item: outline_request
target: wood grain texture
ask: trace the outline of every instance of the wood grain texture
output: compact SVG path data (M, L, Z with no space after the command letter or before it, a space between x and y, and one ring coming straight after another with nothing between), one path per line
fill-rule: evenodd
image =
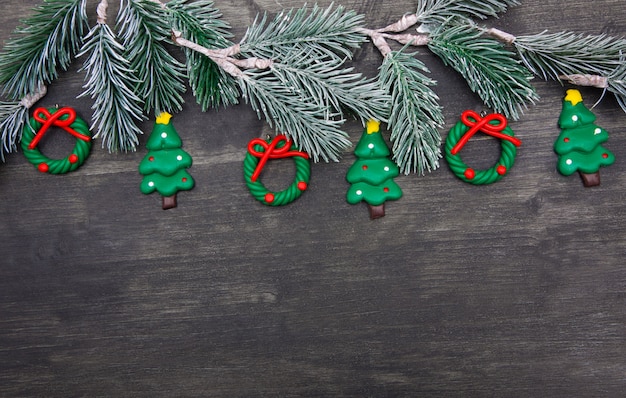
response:
M579 178L558 175L553 147L564 88L556 83L534 82L542 99L511 126L523 141L513 171L495 185L476 187L460 182L445 165L431 175L397 177L405 197L386 206L386 217L370 222L365 205L347 205L345 173L355 159L348 151L341 163L313 164L310 187L300 199L284 208L266 208L251 197L243 181L242 163L247 142L268 129L245 104L203 113L188 92L184 110L171 119L195 163L190 170L197 187L178 194L178 209L162 211L158 195L141 195L137 167L146 150L128 154L109 154L95 143L90 159L76 172L62 177L39 174L20 154L10 155L0 171L0 395L8 397L188 396L245 397L262 396L453 397L621 397L626 389L626 116L608 95L594 110L599 124L612 134L607 145L618 159L614 165L602 170L602 186L585 190ZM561 30L625 35L626 10L620 0L583 1L529 0L489 24L518 35ZM464 109L483 109L480 102L455 73L423 49L420 57L432 70L446 118L444 137ZM215 1L239 38L258 12L302 6L302 0ZM83 83L79 60L53 84L41 105L73 105L84 118L90 118L90 101L76 98ZM414 1L381 2L344 0L341 4L365 14L370 27L382 27L415 8ZM0 39L3 46L18 22L39 0L10 1L0 16ZM488 139L477 139L467 147L468 162L485 162L498 157L498 146ZM372 77L381 59L369 44L356 53L356 68ZM270 167L268 179L278 184L293 178L287 162ZM350 121L345 128L355 143L361 135L360 124ZM586 104L594 104L601 93L584 89ZM48 150L66 154L63 140ZM154 121L145 121L142 129L148 133Z

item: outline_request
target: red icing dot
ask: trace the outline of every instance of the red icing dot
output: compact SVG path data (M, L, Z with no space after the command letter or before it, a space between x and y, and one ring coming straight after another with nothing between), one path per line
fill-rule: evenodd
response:
M264 198L267 203L272 203L274 201L275 197L273 193L267 193Z
M475 178L475 172L473 169L469 168L467 168L464 173L464 175L467 179L471 180Z
M71 164L73 164L77 162L78 162L79 159L77 155L73 154L71 154L68 159Z
M40 163L38 166L38 170L43 173L47 173L49 170L49 166L45 163Z
M606 159L607 158L610 156L606 153L605 153L601 156Z
M499 165L496 170L499 175L503 175L506 174L507 170L505 166L501 165Z
M152 162L153 160L154 162L154 157L152 156L150 156L148 160Z
M307 186L307 183L303 181L300 181L297 186L300 191L302 191L306 190Z
M367 165L363 165L362 168L363 170L367 170L368 168L368 166Z
M187 182L187 178L183 177L182 180L182 182Z
M383 191L384 189L384 192L389 192L389 188L388 187L384 187Z
M570 143L570 139L566 137L565 139L564 137L564 142L568 143L569 141Z

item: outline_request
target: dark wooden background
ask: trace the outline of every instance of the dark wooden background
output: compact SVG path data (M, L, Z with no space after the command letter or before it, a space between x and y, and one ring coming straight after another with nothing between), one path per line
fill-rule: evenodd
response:
M269 131L246 104L202 113L189 92L185 109L171 120L195 162L190 170L197 184L192 191L179 193L178 208L163 212L158 195L141 195L137 167L146 152L144 135L137 153L111 155L95 143L90 159L76 172L62 176L41 175L17 152L0 165L0 396L146 396L210 396L233 397L269 396L622 397L626 388L626 172L626 116L609 95L594 109L599 124L612 134L606 146L617 155L616 164L602 171L602 186L586 190L577 176L564 177L557 173L553 143L559 132L556 125L566 85L535 81L541 100L510 126L523 141L513 171L497 184L477 188L455 178L443 160L440 170L425 176L410 175L397 178L405 197L387 204L387 216L371 222L364 205L347 205L345 173L355 159L349 151L341 163L313 164L310 187L300 199L285 208L267 208L253 199L243 181L242 164L248 140ZM519 35L562 30L625 35L626 10L622 0L583 1L529 0L488 24ZM447 119L443 137L465 109L484 109L459 77L424 49L420 57L431 69ZM55 82L39 105L69 105L89 121L91 100L75 98L84 82L79 60ZM228 1L216 1L239 40L257 12L302 6L304 1ZM339 3L363 13L372 28L384 26L415 9L415 1L384 2L344 0ZM2 46L18 23L39 0L4 2L0 28ZM497 141L476 138L463 157L472 165L489 167L500 153ZM372 77L382 59L369 43L356 53L356 68ZM265 179L270 186L292 181L293 166L271 163ZM66 154L74 141L61 135L46 147L50 154ZM592 106L602 94L595 89L582 89L586 104ZM360 138L361 126L352 120L345 127L354 143ZM155 123L151 119L141 126L147 134ZM96 2L89 1L92 23Z

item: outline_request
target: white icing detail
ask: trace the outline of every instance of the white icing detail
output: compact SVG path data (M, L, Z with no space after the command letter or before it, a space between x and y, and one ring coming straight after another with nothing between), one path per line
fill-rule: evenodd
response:
M387 165L385 168L384 166L384 171L388 172L390 169Z
M369 149L373 149L374 148L374 144L370 143L368 146Z
M596 130L595 128L594 135L596 135L601 134L602 130L601 128L597 128Z
M578 117L577 115L574 115L573 114L572 119L574 122L578 121Z
M151 187L153 187L155 185L154 182L151 181L147 184Z
M361 190L357 190L356 193L359 197L360 196L362 195L362 191Z
M165 132L161 134L162 139L163 138L167 138L167 132L166 134Z
M182 161L183 157L180 155L178 155L177 158L178 161Z
M567 159L566 162L567 165L571 165L573 163L572 159Z

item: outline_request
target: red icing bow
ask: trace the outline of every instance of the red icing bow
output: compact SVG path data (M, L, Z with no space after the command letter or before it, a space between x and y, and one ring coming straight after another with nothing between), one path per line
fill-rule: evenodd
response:
M308 159L308 155L304 152L298 151L291 151L291 141L284 135L279 135L269 142L259 138L251 140L248 146L248 152L254 156L260 158L256 168L251 178L251 182L255 182L258 178L264 166L269 159L277 159L298 156ZM254 147L259 144L262 148L262 151L257 151ZM284 141L284 145L277 149L278 144Z
M471 110L466 110L461 117L463 124L470 128L460 139L450 152L452 155L456 155L476 132L481 131L486 134L505 140L512 142L514 145L519 147L521 145L521 141L514 137L507 135L501 132L507 127L507 119L502 115L497 113L488 115L483 118L478 114Z
M90 142L91 138L80 133L74 130L70 127L72 123L74 123L76 119L76 113L74 109L68 107L64 107L51 114L46 108L41 107L34 110L33 118L42 125L28 147L31 150L35 148L51 126L59 127L79 139ZM65 116L68 117L64 119L60 119Z

